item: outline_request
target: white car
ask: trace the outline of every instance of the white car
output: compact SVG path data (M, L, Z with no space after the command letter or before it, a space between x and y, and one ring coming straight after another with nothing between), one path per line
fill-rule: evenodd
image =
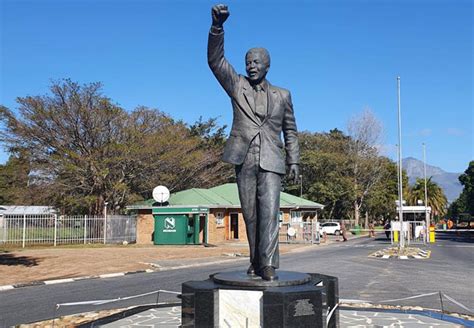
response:
M323 233L329 234L340 235L341 231L341 227L339 222L325 222L320 225L320 234L322 237Z

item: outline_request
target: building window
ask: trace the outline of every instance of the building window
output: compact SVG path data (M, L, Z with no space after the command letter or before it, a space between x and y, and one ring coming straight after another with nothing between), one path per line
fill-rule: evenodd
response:
M291 216L291 223L301 223L302 221L302 212L298 211L292 211L290 212Z
M222 212L218 212L215 214L216 220L216 225L224 225L224 213Z

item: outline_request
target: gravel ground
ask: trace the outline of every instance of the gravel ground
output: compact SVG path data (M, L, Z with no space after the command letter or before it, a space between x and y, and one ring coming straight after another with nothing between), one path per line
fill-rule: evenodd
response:
M248 247L246 243L225 243L212 247L206 247L198 245L175 246L107 245L89 245L49 248L10 249L0 249L0 286L66 278L73 278L121 272L130 272L155 268L149 264L159 261L170 260L203 258L236 255L248 256ZM300 248L308 247L304 245L294 245L280 244L280 250L282 254Z

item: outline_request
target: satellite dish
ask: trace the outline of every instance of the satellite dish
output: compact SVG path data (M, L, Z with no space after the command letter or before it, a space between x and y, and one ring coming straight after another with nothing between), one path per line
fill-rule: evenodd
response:
M161 186L154 187L152 195L154 200L160 203L164 203L164 202L168 201L169 197L170 197L170 193L167 187L163 186L159 185Z

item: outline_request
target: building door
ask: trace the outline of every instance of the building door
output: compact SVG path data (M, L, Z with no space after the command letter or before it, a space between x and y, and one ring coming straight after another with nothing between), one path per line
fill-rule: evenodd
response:
M207 241L207 230L206 232L207 226L207 219L205 214L201 214L200 217L199 237L200 244L201 243L206 243Z
M230 213L230 236L233 239L239 239L239 234L238 217L238 213Z

